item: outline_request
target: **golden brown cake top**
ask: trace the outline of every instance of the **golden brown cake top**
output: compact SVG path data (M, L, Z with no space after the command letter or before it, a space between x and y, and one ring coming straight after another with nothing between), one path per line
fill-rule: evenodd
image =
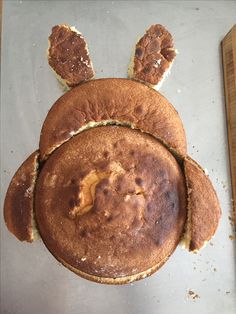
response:
M52 32L49 38L48 60L49 64L58 75L60 80L70 87L76 86L83 81L90 79L94 76L92 65L89 55L87 45L84 38L81 33L70 27L66 25L57 25L52 28Z
M134 62L132 72L133 70L132 77L140 81L146 82L152 85L157 85L161 81L163 77L165 72L169 69L176 55L176 52L173 45L173 39L171 34L160 24L156 24L151 26L146 32L144 36L140 39L136 45L135 50Z
M51 252L66 265L95 276L108 277L120 277L139 273L165 261L173 251L178 243L183 230L186 214L186 194L184 177L180 168L176 161L167 149L151 136L125 127L111 126L93 128L83 132L60 147L52 154L46 162L38 178L35 206L37 223L43 240Z
M163 95L149 87L141 83L127 79L115 78L92 80L72 89L57 100L50 110L44 122L42 130L39 144L41 159L46 159L51 152L57 147L85 128L93 126L93 122L112 123L123 123L151 134L162 141L182 155L186 155L186 141L184 129L180 118L176 110Z

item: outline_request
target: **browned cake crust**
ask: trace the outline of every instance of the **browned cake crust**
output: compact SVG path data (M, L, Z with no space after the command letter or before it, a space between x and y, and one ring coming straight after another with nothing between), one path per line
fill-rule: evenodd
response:
M134 281L140 280L150 276L151 275L159 269L168 259L173 252L174 252L175 248L174 248L170 255L165 258L167 259L162 260L161 263L155 265L149 269L143 272L128 276L114 278L108 277L100 277L88 274L88 273L83 272L78 269L73 267L57 256L56 259L60 262L66 267L81 277L82 277L88 280L103 284L118 285L120 285L130 283Z
M186 217L187 196L184 176L177 162L168 150L153 137L139 131L119 126L104 126L90 129L81 133L60 147L49 157L42 170L37 181L35 205L36 218L41 236L47 247L63 264L82 276L95 281L110 283L122 283L142 278L150 274L163 264L178 244L182 233Z
M100 122L104 123L113 121L127 124L135 128L140 129L160 139L169 146L175 149L181 155L186 155L186 141L185 134L182 123L178 114L174 107L168 102L166 98L156 91L138 82L130 80L129 79L107 79L93 80L85 83L71 90L57 100L50 110L44 122L39 143L41 159L45 159L55 148L59 146L81 130L92 125L93 122Z
M189 249L191 251L198 251L204 244L210 240L215 233L221 216L221 211L219 202L216 193L212 184L208 176L207 177L202 168L193 160L188 156L184 161L184 165L185 173L188 189L188 221L189 229L188 227Z
M136 45L135 52L131 74L132 78L148 83L152 85L157 85L161 81L163 77L165 72L169 69L176 55L176 52L173 45L173 39L170 33L160 24L156 24L151 26L146 32L144 36L140 39Z
M20 241L32 242L34 238L33 235L33 199L36 176L37 176L38 160L38 151L36 151L27 158L17 171L13 177L8 188L4 204L4 219L9 231L15 235Z
M88 50L87 45L84 38L81 33L77 32L74 28L72 28L67 25L57 25L52 28L52 32L49 38L48 60L49 64L55 72L59 75L60 81L70 87L75 86L84 81L90 79L94 76L94 73Z

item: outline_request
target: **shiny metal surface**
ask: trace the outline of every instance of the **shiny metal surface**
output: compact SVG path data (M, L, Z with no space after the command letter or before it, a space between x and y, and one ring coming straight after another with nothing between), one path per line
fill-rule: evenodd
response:
M88 313L105 314L111 313L116 314L130 313L165 314L174 313L231 314L236 312L235 271L235 241L228 239L233 233L229 218L231 209L231 199L224 103L220 48L220 41L235 22L236 1L43 1L4 1L3 12L1 115L1 205L3 202L6 190L12 176L20 164L31 152L37 148L41 126L47 112L56 99L63 93L48 66L45 54L47 46L47 38L53 25L60 23L75 25L84 35L88 42L97 77L125 77L132 49L136 40L150 24L159 23L164 24L174 36L176 47L180 52L173 66L171 75L164 83L161 91L172 103L179 112L185 126L189 152L203 167L207 168L219 196L223 214L217 234L208 246L197 255L188 253L179 247L164 267L151 277L135 283L123 286L113 286L99 285L80 278L59 264L39 240L32 245L18 242L7 230L1 216L1 313L10 314ZM200 297L194 298L188 294L190 289Z

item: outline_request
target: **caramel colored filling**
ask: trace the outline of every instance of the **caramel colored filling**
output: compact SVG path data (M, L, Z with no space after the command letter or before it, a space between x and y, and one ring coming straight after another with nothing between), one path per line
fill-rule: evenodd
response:
M82 181L80 187L81 185L81 189L78 195L78 202L76 203L80 204L75 206L69 211L71 217L78 215L78 216L83 215L89 211L92 207L94 203L96 191L96 187L98 183L102 180L106 178L112 181L119 175L123 174L124 173L124 169L117 163L113 162L115 163L111 163L109 172L101 172L96 170L92 170Z

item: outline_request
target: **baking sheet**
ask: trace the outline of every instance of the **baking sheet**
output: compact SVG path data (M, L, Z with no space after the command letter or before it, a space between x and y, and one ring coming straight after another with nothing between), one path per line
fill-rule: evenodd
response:
M177 109L184 123L187 136L189 154L207 169L217 191L222 208L223 214L217 234L207 247L197 255L191 254L178 247L168 262L155 274L149 278L124 286L110 286L93 283L80 278L59 264L51 255L40 240L32 245L18 242L7 230L1 218L1 313L17 314L40 313L95 313L99 314L144 313L152 314L185 313L230 314L236 312L235 271L235 241L228 239L233 233L229 218L232 208L228 160L220 48L220 41L235 22L236 2L231 1L37 1L3 1L3 26L1 76L2 81L1 96L1 205L12 176L20 164L31 152L37 148L41 126L47 112L56 99L63 93L47 64L45 53L49 33L52 26L59 23L74 25L83 33L88 42L97 77L125 77L133 45L137 39L150 24L157 23L164 24L173 34L176 46L180 52L172 69L171 75L162 86L161 91ZM198 296L190 295L192 290Z

